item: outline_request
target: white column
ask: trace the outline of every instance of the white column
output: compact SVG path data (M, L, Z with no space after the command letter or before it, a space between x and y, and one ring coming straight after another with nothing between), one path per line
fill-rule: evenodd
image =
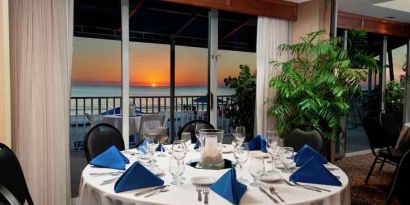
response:
M404 109L403 117L404 123L406 123L410 121L410 78L410 71L409 73L410 65L410 38L407 43L407 47L406 62L406 72L405 77L406 75L405 82L405 86L404 105Z
M382 92L381 101L381 112L384 112L385 110L385 99L386 81L386 62L387 44L387 36L383 36L383 40L382 55L382 70L381 74L382 74L381 88Z
M122 81L122 133L125 145L125 149L129 149L129 0L121 0L121 9L122 39L121 48L122 46L121 55L121 59Z
M218 41L218 12L216 9L212 9L209 13L209 21L208 50L208 60L210 84L211 99L210 101L212 106L209 105L210 113L210 123L216 127L217 127L217 71L217 63Z

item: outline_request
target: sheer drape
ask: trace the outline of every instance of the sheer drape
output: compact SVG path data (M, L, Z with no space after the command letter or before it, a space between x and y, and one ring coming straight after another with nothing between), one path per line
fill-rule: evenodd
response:
M38 0L34 1L22 0L11 0L10 5L10 28L12 115L12 145L22 165L29 189L35 203L40 205L53 204L69 204L71 196L70 191L69 146L69 109L71 70L73 13L73 0Z
M273 69L272 65L268 62L272 60L283 61L289 57L285 54L280 55L278 51L278 46L284 43L289 43L289 21L265 17L258 17L257 32L257 47L256 51L257 57L257 77L256 100L256 130L257 134L263 134L265 130L274 129L274 119L268 115L269 104L267 102L268 98L272 98L276 95L274 89L269 88L269 80L274 76L278 75L280 71L277 69Z

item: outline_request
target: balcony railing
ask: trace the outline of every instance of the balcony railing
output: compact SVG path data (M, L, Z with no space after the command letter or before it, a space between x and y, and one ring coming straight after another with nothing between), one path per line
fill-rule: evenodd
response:
M114 97L71 97L70 112L70 136L72 147L76 148L81 147L81 143L84 136L91 124L85 116L86 113L95 116L97 120L104 114L109 111L121 107L122 101L120 96ZM182 113L186 111L195 111L199 114L194 117L176 118L175 129L177 132L186 123L190 120L197 119L207 120L206 112L208 107L207 102L207 96L175 96L175 113ZM130 103L135 104L138 111L147 114L157 114L163 111L170 111L170 96L130 96ZM219 112L218 113L218 128L228 131L230 127L230 122L224 115L223 108L224 106L232 103L232 95L219 95L217 98Z

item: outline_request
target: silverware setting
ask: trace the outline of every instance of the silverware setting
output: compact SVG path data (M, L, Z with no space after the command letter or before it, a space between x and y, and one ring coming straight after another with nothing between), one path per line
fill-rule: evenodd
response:
M287 179L282 180L288 185L290 186L297 187L312 191L321 192L321 190L310 187L305 186L301 185L297 185L292 183L291 182L286 180Z
M264 189L265 188L259 187L259 190L271 199L275 204L279 204L279 201L277 200Z
M147 198L157 194L169 191L168 186L166 186L158 190L152 192L144 196L144 198Z
M150 194L148 193L154 192L158 190L169 186L170 185L164 185L160 186L152 188L139 192L133 195L138 196L140 196L146 194Z
M113 178L103 181L100 185L105 185L113 183L114 183L121 177L117 177Z
M108 176L106 175L112 176L116 176L120 175L124 173L123 171L119 171L115 172L109 172L95 173L91 173L88 175L92 176L96 176L94 177L101 176Z
M282 202L286 202L285 201L282 197L280 197L276 189L272 186L270 188L269 186L269 191L273 194L277 196Z
M301 186L311 187L315 189L317 189L321 191L332 192L330 190L315 186L311 185L303 185L299 183L294 181L295 184Z

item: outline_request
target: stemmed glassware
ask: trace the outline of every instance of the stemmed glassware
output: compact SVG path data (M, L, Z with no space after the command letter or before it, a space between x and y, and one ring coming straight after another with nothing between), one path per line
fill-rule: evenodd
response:
M238 181L243 183L247 183L249 181L245 179L242 174L243 174L243 164L247 162L249 157L249 152L248 145L247 143L243 143L239 146L235 147L234 152L234 156L236 161L237 161L239 168Z
M205 124L197 123L195 127L195 135L197 139L198 139L201 144L203 143L203 139L201 135L200 136L200 131L201 129L205 129L206 127L206 125Z
M280 160L284 166L285 167L284 172L289 173L291 172L290 167L293 165L294 161L294 151L292 147L283 147L281 151L280 158Z
M277 143L278 141L278 136L276 131L266 131L265 135L267 140L266 147L268 152L271 156L272 164L271 170L269 172L273 174L275 174L275 167L274 163L277 152L279 148Z
M182 177L183 172L184 174L185 168L184 159L186 155L187 151L187 148L184 140L175 140L173 144L171 150L171 154L170 165L169 170L174 179L172 183L170 184L177 185L183 184L184 183L181 181Z
M165 126L160 126L159 128L158 126L158 131L159 135L157 137L160 143L162 144L166 142L168 138L167 131L167 127ZM161 157L163 157L168 156L161 150L158 156Z
M181 140L185 142L187 149L188 152L190 150L191 142L191 133L189 132L182 132L181 136Z
M235 129L234 133L233 131L233 135L234 137L233 142L235 142L235 143L234 147L239 146L243 143L246 136L246 130L244 126L237 126Z
M249 170L251 175L254 179L254 182L253 182L249 185L253 186L258 187L262 185L259 180L260 178L264 173L265 169L264 165L264 161L263 157L259 157L253 156L250 158L249 165Z
M156 150L159 145L159 141L156 136L151 136L147 138L146 139L146 143L148 149L148 153L149 151L151 155L151 161L150 159L149 167L158 167L158 165L154 164L156 162L155 158L155 154Z

